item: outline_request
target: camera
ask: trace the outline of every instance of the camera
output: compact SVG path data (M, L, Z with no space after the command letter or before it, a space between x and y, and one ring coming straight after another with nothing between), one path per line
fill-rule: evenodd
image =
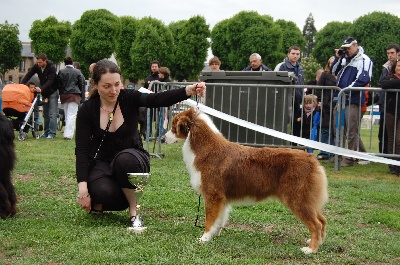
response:
M343 57L347 54L347 50L343 49L339 49L338 51L338 55L341 57Z

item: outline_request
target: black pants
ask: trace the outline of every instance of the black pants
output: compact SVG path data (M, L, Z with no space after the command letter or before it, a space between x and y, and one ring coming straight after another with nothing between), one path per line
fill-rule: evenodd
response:
M134 189L135 188L128 180L128 173L148 173L150 170L150 163L149 156L146 152L131 148L133 149L126 149L117 154L111 163L104 161L98 161L89 174L88 185L89 192L92 200L92 204L103 204L103 210L110 211L119 211L128 208L129 204L122 190L122 188Z

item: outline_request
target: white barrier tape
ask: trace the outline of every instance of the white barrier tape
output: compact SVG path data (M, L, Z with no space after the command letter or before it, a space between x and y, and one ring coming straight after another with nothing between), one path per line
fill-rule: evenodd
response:
M188 105L195 107L206 113L210 115L243 127L265 134L278 138L292 142L315 149L326 151L334 154L375 162L400 166L400 161L398 161L382 157L379 157L365 153L355 151L346 149L323 143L298 137L284 133L271 129L246 121L221 112L206 106L190 99L183 101Z

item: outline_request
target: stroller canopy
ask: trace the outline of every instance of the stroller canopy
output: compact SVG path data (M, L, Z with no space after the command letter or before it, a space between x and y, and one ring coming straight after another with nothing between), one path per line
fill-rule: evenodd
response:
M3 88L2 93L2 107L3 109L10 108L14 109L20 112L28 112L31 106L32 106L32 102L34 98L34 94L30 91L29 87L23 84L8 84Z

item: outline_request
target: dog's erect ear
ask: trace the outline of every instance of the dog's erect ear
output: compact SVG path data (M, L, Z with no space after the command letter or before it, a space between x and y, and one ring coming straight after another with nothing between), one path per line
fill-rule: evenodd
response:
M179 117L178 118L176 125L176 129L177 131L176 133L178 137L187 137L188 133L189 133L191 121L190 120L187 116L183 115Z

